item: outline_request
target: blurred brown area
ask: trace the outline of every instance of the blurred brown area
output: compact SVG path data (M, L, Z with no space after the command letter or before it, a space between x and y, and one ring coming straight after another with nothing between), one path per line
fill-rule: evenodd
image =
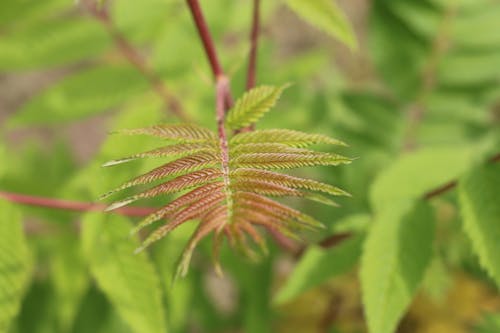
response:
M397 333L470 333L485 313L492 313L500 311L500 298L494 289L476 278L462 272L458 272L453 275L452 284L443 297L436 298L422 292L416 297L407 314L400 324ZM331 332L332 327L343 333L356 333L367 332L364 322L360 286L356 274L352 274L331 280L320 287L305 293L293 301L279 308L280 319L276 325L276 332L298 333Z

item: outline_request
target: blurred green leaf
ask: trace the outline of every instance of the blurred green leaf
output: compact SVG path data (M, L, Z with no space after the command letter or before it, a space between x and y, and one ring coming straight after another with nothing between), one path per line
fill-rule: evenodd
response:
M489 1L482 4L481 1L471 1L469 6L460 3L457 17L455 18L451 27L451 36L453 41L456 46L466 48L497 48L500 44L500 35L497 33L500 28L500 22L498 18L500 14L500 4L498 3Z
M424 148L415 152L405 154L398 159L378 176L371 188L370 195L371 201L375 211L380 211L392 205L397 201L403 199L416 199L422 196L427 192L445 184L453 180L468 170L481 156L476 155L477 151L471 147L463 146L461 147L434 147Z
M491 84L495 84L500 81L500 51L491 51L489 52L476 52L472 53L462 52L455 52L450 54L439 69L439 80L441 84L459 86L465 86Z
M358 235L353 237L330 249L323 249L316 247L312 247L307 250L301 258L283 286L279 290L275 298L276 303L281 304L291 300L306 291L321 284L329 279L346 272L352 268L361 254L361 247L364 237Z
M357 49L357 44L356 37L352 28L344 13L341 10L335 3L334 1L328 0L310 0L306 1L300 0L286 0L286 2L290 8L309 23L316 27L317 27L342 41L353 50Z
M403 131L402 124L402 114L397 107L397 105L384 97L369 93L361 92L345 92L340 97L340 105L335 108L332 119L334 123L334 129L338 134L339 137L343 137L349 140L349 144L359 150L364 149L358 153L372 152L376 148L386 151L396 151L399 149Z
M70 332L75 333L106 333L103 328L108 320L112 311L111 306L107 301L104 295L98 290L96 286L91 286L82 300L74 321L73 328Z
M0 332L7 332L12 320L19 312L21 301L30 278L32 261L23 231L21 214L18 209L11 204L0 199L0 234L2 238L0 245Z
M499 193L500 185L500 166L497 164L489 164L472 170L459 181L459 194L461 210L464 221L464 229L472 241L472 245L479 258L481 264L500 287L500 263L497 256L500 252L500 197Z
M34 1L5 0L0 3L0 29L7 29L7 30L21 26L28 25L36 23L40 23L39 19L46 18L46 16L68 6L68 0L56 0Z
M59 65L65 65L96 56L111 44L109 37L97 21L90 18L73 18L69 19L51 20L46 22L28 27L4 36L0 40L0 70L5 71L31 70L41 67L47 68Z
M173 12L180 11L177 1L167 0L144 0L140 1L128 0L120 0L122 1L113 2L111 7L113 20L119 30L135 43L148 40L157 35L158 31L165 23L171 19Z
M426 62L426 58L430 52L431 44L429 40L415 32L411 27L410 23L401 18L400 9L401 5L396 5L401 2L405 2L407 6L414 7L410 12L415 15L414 11L418 10L419 5L422 1L417 2L410 0L393 1L375 0L373 4L373 8L370 14L370 27L369 42L372 58L377 70L388 86L389 86L399 99L406 100L412 100L418 93L421 86L421 74Z
M51 261L51 276L54 292L54 296L57 307L57 312L59 327L62 332L68 332L72 326L78 309L89 283L89 278L78 241L74 234L62 234L52 242Z
M480 324L476 326L474 332L479 333L496 333L500 331L500 314L492 314L489 313L485 314Z
M122 318L132 329L136 333L166 332L166 325L158 276L151 262L145 253L135 255L133 250L139 246L139 239L128 237L132 225L124 218L113 215L105 216L99 213L90 213L85 216L82 222L82 244L86 259L90 267L91 272L100 287L114 306Z
M167 320L170 330L174 332L183 332L188 325L190 317L190 311L195 295L194 291L193 280L190 275L182 279L178 279L173 286L172 282L176 271L178 260L197 225L187 224L179 226L176 232L168 235L153 248L153 259L159 272L166 299L167 307Z
M426 203L420 202L415 204L411 201L398 201L377 214L364 246L362 255L360 276L361 280L363 302L368 326L370 333L389 333L394 332L395 328L411 301L431 259L434 234L434 223L431 209Z
M35 278L31 284L23 299L22 308L13 331L17 333L50 333L58 331L57 318L55 311L56 307L54 300L53 290L48 280L43 278Z
M109 66L91 69L68 76L37 95L20 109L14 116L9 119L9 126L24 126L36 124L54 124L62 122L75 120L102 112L118 106L133 96L146 90L148 85L144 77L134 68Z

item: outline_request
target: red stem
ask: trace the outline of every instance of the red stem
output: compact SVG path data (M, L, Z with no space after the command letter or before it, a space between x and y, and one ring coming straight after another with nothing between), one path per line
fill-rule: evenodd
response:
M65 210L85 212L92 211L104 211L107 205L99 203L93 203L73 201L34 196L0 191L0 197L9 201L25 205L36 206ZM113 211L121 215L133 217L149 215L157 209L150 207L124 207Z
M187 0L187 2L196 26L206 54L211 66L212 73L217 84L219 77L223 77L227 82L224 92L224 104L225 112L231 108L234 104L229 82L221 65L217 53L213 40L198 0Z
M205 51L211 66L212 72L215 78L225 74L222 68L209 30L206 22L200 5L198 0L187 0L187 2L194 20L200 37L202 41Z
M257 53L259 36L260 26L260 0L253 0L253 10L252 27L250 35L250 48L248 68L247 75L247 82L246 86L247 90L251 89L255 86L256 82L256 75Z

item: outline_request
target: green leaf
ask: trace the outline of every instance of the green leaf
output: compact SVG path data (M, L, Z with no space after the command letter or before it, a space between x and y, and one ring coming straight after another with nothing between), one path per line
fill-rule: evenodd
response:
M31 274L31 258L23 232L21 214L13 205L0 199L0 234L2 238L0 245L0 333L7 332L12 320L19 312L21 302Z
M441 83L450 86L465 86L469 87L473 85L495 84L500 77L500 70L498 69L500 64L500 52L496 51L491 52L476 52L469 54L466 52L455 52L450 54L439 70L439 79Z
M498 255L500 251L500 165L496 164L490 164L474 169L460 180L459 185L459 198L461 207L461 211L464 221L464 228L471 240L473 248L479 257L480 264L484 267L500 287L500 263Z
M416 199L422 196L428 191L432 190L453 180L468 170L478 157L474 155L476 152L471 147L435 147L425 148L415 152L404 155L397 160L384 171L375 181L372 186L370 194L371 200L375 210L378 211L393 204L393 202L401 198Z
M415 204L409 201L400 201L378 214L364 246L361 262L361 269L360 274L364 308L370 333L392 333L411 301L431 259L434 227L432 212L429 206L423 202Z
M192 276L177 280L174 287L172 281L176 271L176 265L179 258L191 235L194 231L196 226L193 224L183 224L175 232L170 234L161 242L153 248L153 259L159 272L165 293L167 306L169 310L167 316L170 330L177 332L182 332L188 325L190 318L190 309L193 305L196 295L193 284Z
M355 35L351 26L343 12L340 9L333 0L286 0L287 5L301 17L306 21L340 40L352 49L357 49L357 43Z
M52 248L50 256L51 258L51 277L55 295L51 297L54 298L57 305L57 316L60 330L66 332L70 330L72 326L76 316L78 308L84 296L89 284L89 277L87 271L81 252L81 248L77 238L71 233L62 234L56 239L51 241Z
M369 44L372 58L377 70L386 83L399 98L407 100L412 100L418 92L421 85L421 74L426 62L426 58L431 48L431 42L419 36L408 27L408 22L406 22L396 15L392 5L400 1L396 1L374 0L371 12L370 10ZM401 1L408 3L418 3L413 1ZM411 12L415 13L414 8Z
M500 314L496 313L486 313L482 319L480 324L476 326L473 332L480 333L496 333L500 331Z
M454 45L464 48L476 48L480 49L493 48L497 48L500 42L500 37L497 32L500 27L500 22L498 18L500 14L500 4L493 2L482 4L478 1L474 1L471 5L474 9L466 11L459 12L459 15L453 21L451 32L452 41Z
M49 0L33 2L29 2L12 0L2 1L0 8L0 30L8 30L22 26L33 24L40 24L39 20L46 18L55 12L68 7L68 2L65 0Z
M150 260L145 253L134 255L134 249L139 246L139 241L129 237L129 232L132 226L126 219L112 215L107 216L97 213L85 215L82 224L82 243L86 259L89 264L91 272L101 289L115 307L122 318L132 329L135 333L166 332L166 323L164 317L164 309L162 304L159 278Z
M345 241L339 245L330 249L326 250L316 247L311 247L302 257L284 285L280 289L275 299L276 303L281 304L293 299L302 293L324 282L330 278L341 274L352 268L361 254L361 247L363 240L363 236L353 236L352 238Z
M146 90L148 85L143 76L133 68L123 67L102 67L88 70L65 78L36 96L21 108L10 120L9 125L14 126L24 126L36 124L52 124L79 119L102 112L119 105L133 96Z
M42 67L53 67L57 65L64 65L97 56L111 44L110 38L97 21L90 18L72 18L61 20L54 20L34 25L7 35L0 39L0 71L30 70Z
M259 86L245 93L241 98L236 101L234 108L231 109L226 118L226 123L229 128L234 130L249 126L255 123L266 113L272 108L273 108L283 92L289 85L284 85L280 87L268 86Z

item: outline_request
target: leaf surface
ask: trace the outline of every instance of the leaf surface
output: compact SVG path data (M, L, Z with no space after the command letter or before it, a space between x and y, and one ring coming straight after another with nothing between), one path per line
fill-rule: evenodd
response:
M86 259L90 267L91 272L100 288L117 310L121 317L135 333L166 332L166 322L164 316L164 309L161 299L160 282L157 274L150 260L145 253L134 255L134 250L139 244L138 239L129 237L129 231L132 225L124 218L113 215L105 215L96 213L86 214L82 224L82 243Z
M360 274L364 308L370 333L392 333L409 305L424 275L425 271L431 260L434 224L431 209L425 202L414 203L406 200L394 204L390 208L378 213L363 248Z
M9 327L13 318L18 314L23 296L30 277L32 261L26 241L23 232L21 215L17 208L10 204L0 199L0 234L2 238L0 245L0 333L8 332Z
M344 14L334 1L328 0L286 0L287 5L302 18L312 25L324 31L340 40L352 49L357 49L357 43L355 35L351 26Z

